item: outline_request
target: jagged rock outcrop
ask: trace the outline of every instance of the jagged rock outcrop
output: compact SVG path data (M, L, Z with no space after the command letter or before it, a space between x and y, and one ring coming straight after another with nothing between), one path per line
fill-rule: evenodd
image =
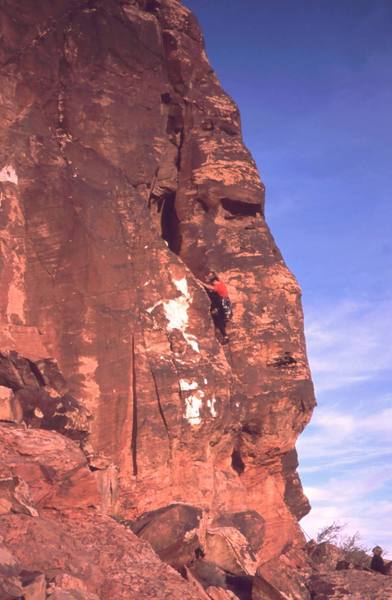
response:
M304 543L297 521L309 508L296 472L295 441L310 417L315 402L306 358L299 287L280 255L263 217L264 190L254 162L242 141L238 109L221 88L205 56L202 35L194 16L177 0L60 0L44 2L1 0L1 130L0 171L1 203L0 370L0 409L9 431L23 432L18 425L55 430L79 443L101 494L96 510L115 514L133 528L145 518L144 535L169 563L195 577L203 589L220 587L197 571L217 568L226 581L237 576L226 596L255 575L276 589L275 571L295 563L287 557ZM230 343L223 347L210 316L208 296L197 280L213 268L228 285L235 313L229 327ZM305 591L293 592L292 598L307 598ZM168 529L174 537L166 547Z

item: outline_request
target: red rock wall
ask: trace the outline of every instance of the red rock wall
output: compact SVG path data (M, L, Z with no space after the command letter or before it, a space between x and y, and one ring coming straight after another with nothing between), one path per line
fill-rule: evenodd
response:
M97 513L93 508L99 506L100 498L94 475L88 468L84 455L74 443L56 432L20 428L7 424L0 424L0 447L2 460L0 470L0 600L15 600L21 598L28 600L163 600L202 600L201 595L168 566L163 564L148 545L109 517ZM12 510L7 511L6 502L12 503Z
M238 108L222 89L205 56L201 32L193 15L176 0L35 1L31 0L2 0L0 10L2 35L0 53L1 68L0 221L1 227L0 350L14 350L31 359L52 357L59 365L70 391L91 413L89 441L84 447L95 470L118 469L118 492L113 494L111 511L130 519L174 503L184 503L206 511L209 526L223 518L234 524L236 513L256 514L263 523L256 545L259 564L279 555L286 544L302 540L296 520L309 510L296 473L295 441L310 418L315 400L305 350L299 286L283 261L263 217L264 190L254 162L242 141ZM215 333L206 293L196 279L211 269L215 269L228 285L235 313L229 327L230 343L222 347Z

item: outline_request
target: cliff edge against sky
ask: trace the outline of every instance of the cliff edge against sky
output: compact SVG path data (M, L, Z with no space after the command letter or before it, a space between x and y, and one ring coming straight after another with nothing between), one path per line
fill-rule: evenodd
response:
M264 189L253 160L242 141L238 108L222 90L205 54L202 35L194 16L177 0L1 1L1 139L0 172L1 205L0 368L3 468L0 534L17 567L6 576L22 586L21 571L38 572L46 595L76 589L87 598L167 598L150 571L138 579L138 566L127 564L127 555L152 552L128 528L150 543L162 559L193 580L193 587L160 562L158 579L178 588L178 597L230 598L251 581L254 598L275 598L278 574L292 567L301 568L300 550L304 542L297 520L310 510L297 474L296 439L309 420L315 403L305 349L299 286L282 259L263 217ZM235 312L229 327L230 342L223 347L211 319L209 298L198 281L212 268L227 283ZM293 598L308 598L299 584L287 583ZM121 558L109 549L117 535ZM59 539L66 539L71 548L62 552Z

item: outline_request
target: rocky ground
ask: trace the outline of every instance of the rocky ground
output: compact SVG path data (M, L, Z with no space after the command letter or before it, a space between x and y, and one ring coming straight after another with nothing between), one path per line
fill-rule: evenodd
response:
M353 568L352 570L331 572L327 574L319 575L314 575L311 579L309 585L312 600L392 600L392 578L379 574L368 571L361 571Z
M392 600L392 577L370 571L371 558L362 551L358 552L347 552L327 542L317 544L311 542L306 546L312 566L312 573L307 583L310 594L311 600L326 600L330 599L343 600Z

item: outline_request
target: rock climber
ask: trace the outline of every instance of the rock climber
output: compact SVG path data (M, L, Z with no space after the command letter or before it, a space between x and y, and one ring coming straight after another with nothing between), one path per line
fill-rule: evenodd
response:
M381 573L385 575L389 574L391 565L391 563L386 564L381 556L383 551L380 546L375 546L372 551L373 552L373 556L371 561L370 568L374 571Z
M227 288L225 284L221 281L215 273L211 271L207 274L205 282L200 282L206 289L211 301L211 313L215 325L222 334L222 343L224 344L228 343L229 339L226 330L226 324L232 317L232 307Z

